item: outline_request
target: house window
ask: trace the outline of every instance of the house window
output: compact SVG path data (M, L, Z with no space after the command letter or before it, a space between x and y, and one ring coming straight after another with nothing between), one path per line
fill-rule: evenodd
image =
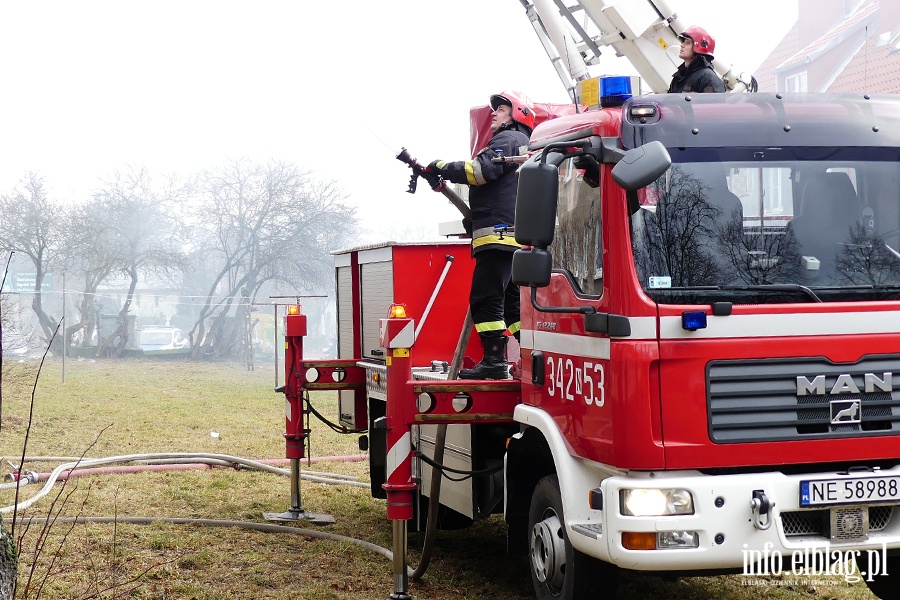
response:
M785 92L790 93L800 93L807 92L807 72L804 71L787 77L785 79Z

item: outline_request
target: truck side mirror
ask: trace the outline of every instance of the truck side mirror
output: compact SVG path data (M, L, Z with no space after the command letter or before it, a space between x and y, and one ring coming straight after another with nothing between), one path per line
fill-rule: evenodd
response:
M612 169L612 177L619 186L628 191L635 191L650 184L662 176L671 165L671 158L665 146L660 141L653 141L627 151Z
M527 162L520 168L518 186L515 219L515 239L519 244L541 248L547 248L553 241L556 222L559 180L558 167L542 162Z
M513 255L511 280L517 285L527 287L546 287L550 283L552 267L552 256L550 252L541 248L524 248L515 251Z

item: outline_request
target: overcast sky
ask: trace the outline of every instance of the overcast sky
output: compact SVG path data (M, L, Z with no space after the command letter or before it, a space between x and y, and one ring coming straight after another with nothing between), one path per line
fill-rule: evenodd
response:
M433 159L460 160L468 157L468 110L503 89L519 89L538 102L567 102L567 96L518 0L345 0L338 2L299 0L181 0L49 1L1 3L0 15L0 193L7 193L28 170L43 174L55 196L67 200L85 197L100 178L128 165L144 166L156 173L190 173L240 157L291 161L341 185L365 224L360 239L390 238L406 227L436 232L436 222L458 218L454 208L423 185L415 196L405 193L409 171L392 156L403 145L425 164ZM686 24L703 25L717 38L717 57L753 71L796 20L796 0L667 0ZM630 65L607 51L603 71L631 73Z

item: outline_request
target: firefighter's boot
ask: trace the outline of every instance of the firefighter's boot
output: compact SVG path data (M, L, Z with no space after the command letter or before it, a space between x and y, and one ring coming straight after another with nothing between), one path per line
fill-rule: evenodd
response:
M459 370L458 379L483 379L502 380L509 379L509 372L506 357L506 352L508 337L482 337L481 341L484 349L484 358L472 368Z

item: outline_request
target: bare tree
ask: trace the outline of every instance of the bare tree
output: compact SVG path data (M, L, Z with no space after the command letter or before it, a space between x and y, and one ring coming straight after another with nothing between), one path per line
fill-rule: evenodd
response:
M57 325L57 320L47 313L43 295L44 276L59 264L66 219L65 211L58 203L51 201L46 190L43 176L29 171L11 193L0 196L0 213L3 217L0 221L0 246L7 251L14 251L29 259L36 273L32 302L32 308L37 318L45 339L50 340ZM56 339L53 349L59 351L62 340Z
M190 333L193 357L234 355L241 349L241 326L262 285L268 282L283 282L305 291L320 290L330 287L332 271L328 253L343 240L356 224L352 209L344 203L345 196L333 182L320 182L295 165L274 162L264 166L239 159L220 169L204 173L200 178L202 201L194 214L198 227L194 240L205 252L204 260L210 276L200 313Z
M128 341L128 316L138 282L141 275L166 275L178 272L184 267L184 253L181 247L181 226L172 209L173 203L180 198L184 190L181 186L170 182L161 187L155 187L146 169L117 172L94 194L90 219L95 237L94 248L99 258L94 260L94 278L102 277L105 268L109 273L122 275L128 280L128 291L119 312L118 328L102 342L97 355L122 356Z
M77 306L79 314L79 320L65 328L66 339L71 340L74 334L83 330L82 345L87 346L93 345L94 334L99 330L99 313L97 301L97 290L115 269L117 257L102 244L107 234L107 220L105 216L102 196L94 196L90 201L74 208L70 216L71 221L66 236L66 245L70 252L66 265L67 270L78 274L82 280L82 292L80 301Z

